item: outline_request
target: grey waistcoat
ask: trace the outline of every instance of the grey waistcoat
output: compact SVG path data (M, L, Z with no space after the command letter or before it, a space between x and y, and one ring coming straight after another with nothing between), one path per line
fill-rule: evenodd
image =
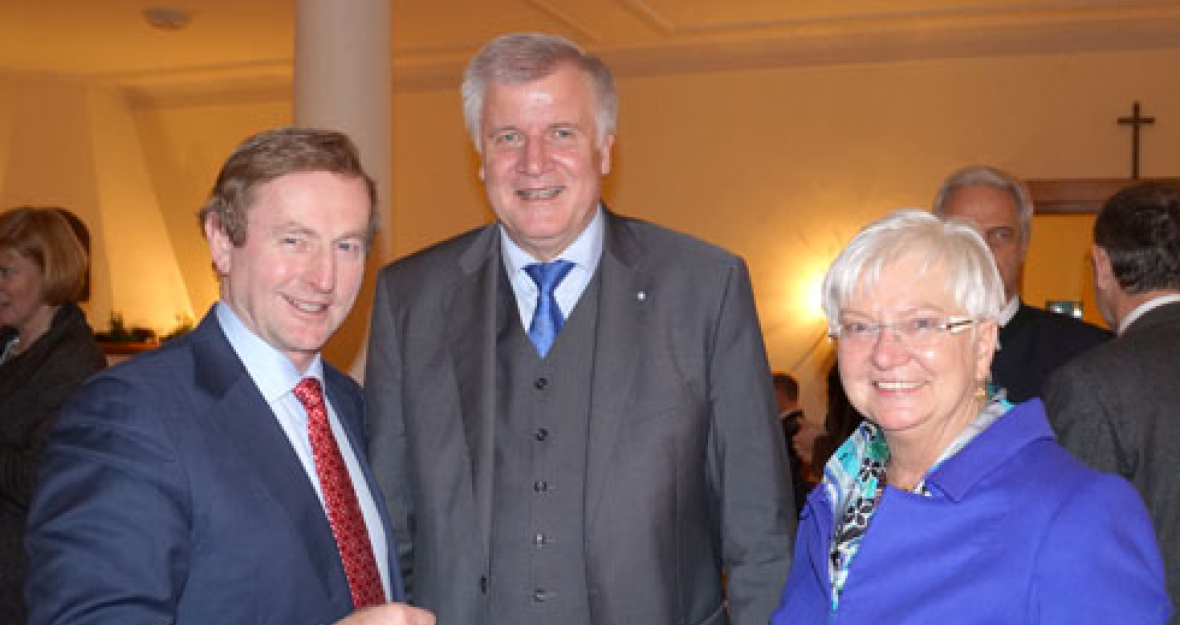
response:
M497 338L497 399L491 553L487 623L499 625L590 625L584 544L584 498L587 437L599 284L597 275L584 291L544 361L540 359L520 323L506 323L509 330ZM501 306L509 306L516 317L511 288L501 290Z

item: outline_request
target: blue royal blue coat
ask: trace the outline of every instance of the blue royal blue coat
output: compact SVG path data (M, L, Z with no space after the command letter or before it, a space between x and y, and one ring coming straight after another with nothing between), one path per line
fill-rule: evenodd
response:
M1147 512L1133 488L1123 479L1088 468L1057 445L1038 398L1011 409L926 478L931 498L888 487L851 566L838 610L831 614L827 557L832 526L832 507L823 488L814 489L801 516L792 570L771 625L847 624L1064 625L1158 625L1167 622L1171 609L1165 589L1162 563Z

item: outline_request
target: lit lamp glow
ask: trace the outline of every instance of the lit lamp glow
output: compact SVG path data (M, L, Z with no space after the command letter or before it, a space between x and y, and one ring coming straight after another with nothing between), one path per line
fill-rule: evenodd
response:
M822 307L821 289L823 278L829 265L825 261L821 266L817 264L806 268L797 285L798 290L793 300L799 303L796 312L796 317L801 325L808 326L819 324L826 324L826 319Z

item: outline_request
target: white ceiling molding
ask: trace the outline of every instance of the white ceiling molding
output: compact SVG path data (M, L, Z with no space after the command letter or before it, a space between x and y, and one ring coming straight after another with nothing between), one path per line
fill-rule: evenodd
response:
M464 63L481 44L509 24L525 30L545 29L566 35L605 58L620 77L946 58L1130 50L1180 47L1180 1L1061 0L893 0L885 10L879 0L844 0L838 3L816 3L799 0L729 0L710 2L665 0L447 0L446 6L414 0L393 0L394 90L456 89ZM201 17L182 31L164 32L147 27L129 0L57 0L53 3L0 3L0 55L9 71L40 71L109 83L125 89L137 103L159 105L231 99L287 99L292 65L284 15L291 12L290 0L203 0ZM73 7L77 15L48 10L49 4ZM101 51L87 38L97 33L106 36ZM100 65L86 55L107 55ZM123 4L125 13L109 7Z

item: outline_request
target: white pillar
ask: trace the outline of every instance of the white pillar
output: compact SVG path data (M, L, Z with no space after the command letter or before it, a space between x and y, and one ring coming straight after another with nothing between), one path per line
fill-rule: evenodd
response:
M392 69L390 0L297 0L294 87L294 120L296 125L332 129L347 133L357 145L367 172L377 183L379 231L372 247L367 278L351 315L324 349L325 359L348 371L359 381L363 378L368 321L373 299L373 276L375 269L392 256L391 93Z
M334 129L347 133L358 146L367 171L377 182L381 231L374 243L373 256L384 260L390 256L392 243L390 215L391 181L391 161L392 69L390 0L297 0L294 87L294 119L296 125Z

